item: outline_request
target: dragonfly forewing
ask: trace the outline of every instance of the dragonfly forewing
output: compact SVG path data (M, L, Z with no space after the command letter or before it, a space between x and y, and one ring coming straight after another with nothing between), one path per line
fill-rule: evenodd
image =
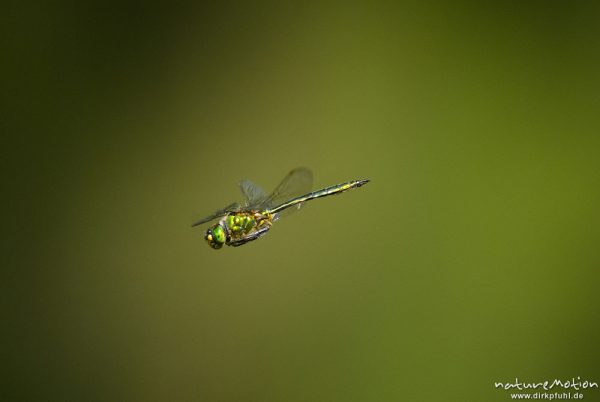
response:
M194 227L207 222L211 221L215 219L220 218L232 212L239 211L241 207L239 203L236 202L231 204L224 208L217 211L212 214L201 219L192 224L192 227Z

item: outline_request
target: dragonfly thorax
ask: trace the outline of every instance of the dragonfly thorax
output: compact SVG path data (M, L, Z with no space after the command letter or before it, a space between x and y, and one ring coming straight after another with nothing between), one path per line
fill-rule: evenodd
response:
M216 224L207 230L205 238L209 245L215 249L219 249L225 244L232 246L238 246L258 238L268 231L274 220L275 216L267 212L251 211L240 211L234 212L227 215Z

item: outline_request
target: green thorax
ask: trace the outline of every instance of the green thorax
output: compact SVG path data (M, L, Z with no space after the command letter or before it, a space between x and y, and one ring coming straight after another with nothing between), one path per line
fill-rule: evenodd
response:
M224 223L229 233L232 238L238 238L246 235L254 231L272 223L273 215L256 211L241 211L227 215L224 220Z

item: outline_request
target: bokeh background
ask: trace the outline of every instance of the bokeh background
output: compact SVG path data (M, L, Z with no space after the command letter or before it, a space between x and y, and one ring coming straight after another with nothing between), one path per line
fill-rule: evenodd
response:
M599 382L600 179L600 10L597 4L578 2L351 2L285 3L221 2L163 6L156 4L89 2L74 4L7 4L1 18L3 228L1 400L14 401L374 401L509 400L508 392L494 389L494 381L536 381L578 377ZM246 177L270 190L295 166L308 166L315 172L315 188L359 178L371 178L371 184L341 196L319 200L280 222L261 240L237 249L212 250L203 242L203 229L190 229L192 221L239 198L237 182ZM584 392L586 400L600 400L600 389Z

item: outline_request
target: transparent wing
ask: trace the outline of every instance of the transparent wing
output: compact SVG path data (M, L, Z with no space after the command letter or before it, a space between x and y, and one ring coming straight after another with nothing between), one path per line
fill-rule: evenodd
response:
M252 182L248 180L242 180L239 184L240 189L243 194L245 198L245 207L252 207L260 205L266 200L268 196L264 190Z
M266 209L275 207L299 196L309 193L312 189L313 175L309 169L305 168L296 168L287 175L269 197L264 200L261 205L261 209ZM302 205L301 203L296 207L281 212L284 215L299 209Z
M259 209L266 209L277 206L299 196L309 193L312 187L313 177L312 172L306 168L298 168L291 171L282 181L269 197L264 190L249 180L242 180L239 185L245 199L244 208ZM196 222L191 226L196 226L208 222L226 215L231 212L241 211L242 207L237 201ZM297 204L299 205L282 211L279 216L285 215L301 208L302 204Z
M241 207L239 203L236 202L231 204L224 208L217 211L210 215L203 218L192 224L192 227L194 227L221 217L227 215L228 213L238 211Z

